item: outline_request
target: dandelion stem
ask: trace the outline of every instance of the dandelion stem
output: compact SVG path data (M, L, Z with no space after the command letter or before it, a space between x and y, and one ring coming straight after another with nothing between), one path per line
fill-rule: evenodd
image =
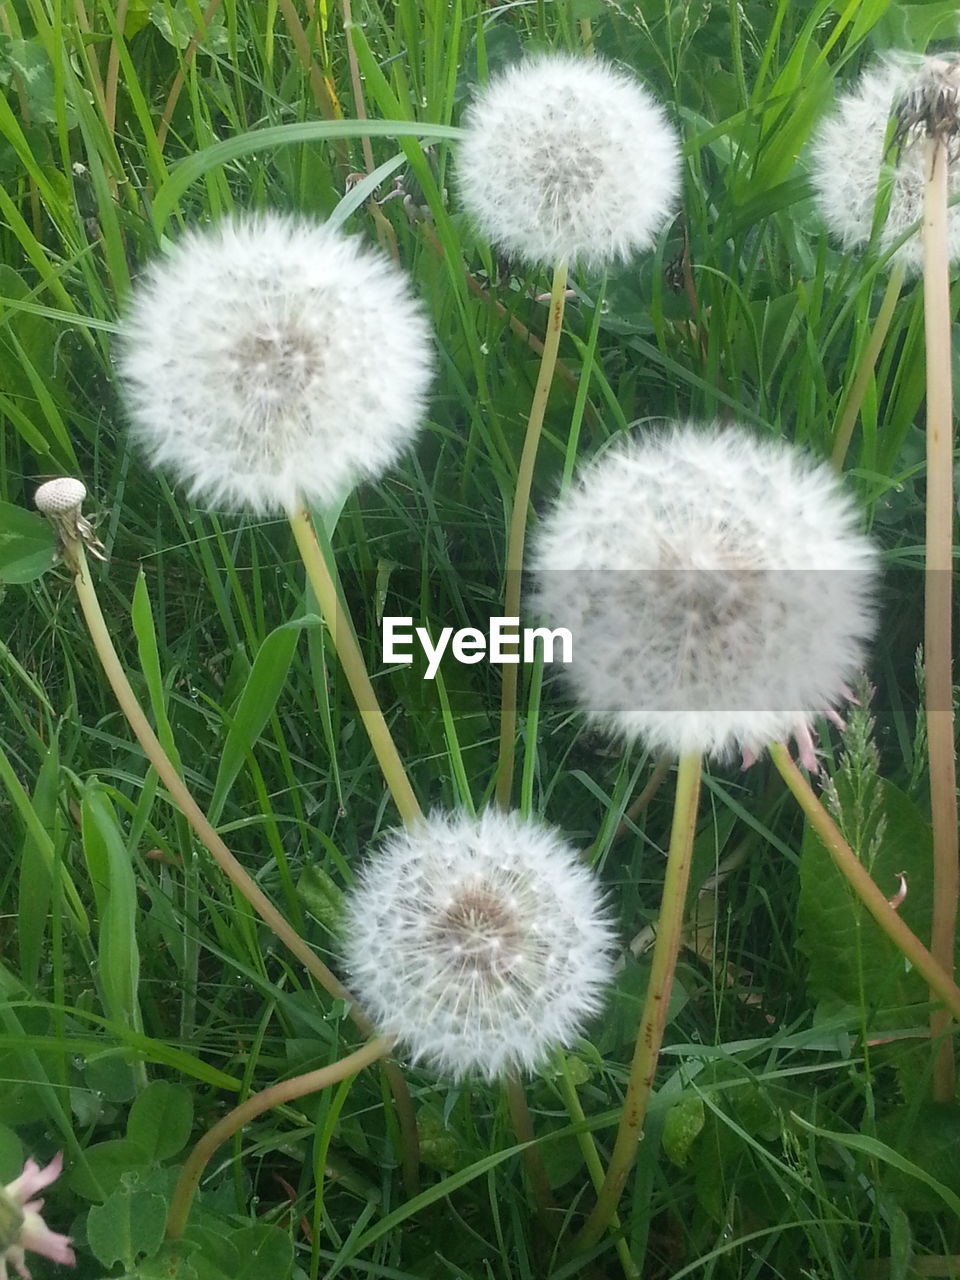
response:
M575 1125L586 1126L586 1117L579 1099L566 1056L562 1051L557 1055L560 1071L559 1082L561 1091L568 1114ZM584 1126L575 1135L595 1190L599 1193L603 1185L604 1175L602 1164L593 1134ZM631 1255L626 1240L619 1234L615 1242L625 1280L640 1280L640 1273ZM621 1229L621 1220L615 1211L610 1217L610 1224L618 1234Z
M949 261L947 239L947 200L948 140L939 132L928 139L925 160L923 239L927 426L925 608L924 645L926 709L933 836L933 900L931 952L946 973L953 975L955 938L960 882L952 665L953 477L953 445ZM934 1010L930 1022L935 1051L933 1093L936 1101L952 1101L956 1089L953 1048L947 1036L950 1018L945 1010Z
M365 1067L388 1053L393 1043L392 1037L378 1037L353 1053L326 1067L277 1083L258 1093L247 1098L219 1121L197 1142L182 1168L169 1207L166 1228L166 1239L177 1240L182 1237L197 1188L206 1165L219 1147L252 1120L271 1109L328 1087L356 1074Z
M350 993L277 910L227 847L192 796L161 745L135 695L112 642L89 571L82 542L63 536L62 543L64 558L73 572L75 589L94 647L119 705L147 758L197 837L207 849L224 874L263 920L331 996L355 1004ZM367 1035L372 1026L366 1019L354 1017L356 1024Z
M663 1037L672 987L679 951L691 864L701 777L701 754L693 753L680 757L670 839L660 911L649 978L623 1110L610 1163L594 1209L577 1242L584 1249L596 1243L615 1212L642 1134Z
M902 259L897 259L892 268L882 302L866 346L861 356L837 426L831 460L837 471L842 469L861 407L881 349L886 338L901 290L905 272L905 265Z
M546 1231L554 1238L557 1233L557 1225L551 1221L548 1211L556 1207L545 1166L536 1144L536 1136L522 1082L515 1071L511 1071L505 1082L505 1092L514 1132L519 1143L526 1144L522 1156L537 1208L538 1216Z
M412 825L424 816L414 793L372 686L356 637L329 564L319 545L311 515L302 506L290 515L290 523L309 580L315 594L339 661L354 697L372 747L397 808L405 824Z
M549 315L542 356L526 430L518 473L507 543L505 597L505 618L519 617L522 569L526 527L534 470L548 397L556 366L564 315L567 266L564 261L555 266L549 306ZM499 752L495 801L504 809L509 808L515 761L519 663L504 665L501 698Z
M73 572L76 592L93 644L118 703L147 758L196 835L227 878L271 930L332 998L346 1001L351 1020L364 1035L371 1035L374 1028L353 996L278 911L224 843L183 782L163 748L139 704L117 654L104 619L88 567L82 541L66 536L61 529L61 542L64 558ZM395 1062L385 1062L384 1067L393 1093L402 1137L405 1186L409 1194L415 1194L418 1186L419 1144L413 1108L405 1080Z
M956 1016L960 1017L960 989L891 905L847 842L783 744L775 744L770 747L771 758L816 833L827 849L835 864L869 912L894 944L928 983L932 991Z

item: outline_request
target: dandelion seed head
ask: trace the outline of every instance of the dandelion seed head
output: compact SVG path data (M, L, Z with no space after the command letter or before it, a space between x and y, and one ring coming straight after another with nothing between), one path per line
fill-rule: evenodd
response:
M874 627L873 591L877 558L869 541L857 531L855 510L830 469L783 442L761 440L739 428L686 425L613 446L586 470L545 519L533 546L537 604L551 626L569 627L573 638L573 663L565 669L579 699L594 722L649 747L681 755L699 751L723 760L743 751L754 756L772 741L786 740L843 698Z
M46 482L37 489L34 496L34 502L40 512L51 517L59 517L73 512L81 507L87 496L86 487L80 480L68 477L61 477Z
M265 214L241 217L187 233L169 254L150 266L139 281L122 324L118 365L134 436L154 466L168 469L200 501L262 513L293 511L300 502L323 507L338 501L358 482L380 475L411 441L422 416L434 359L426 319L403 274L389 261L333 228L301 218Z
M838 98L835 109L820 127L813 143L811 177L825 224L847 250L860 249L870 241L884 166L890 166L887 214L877 237L877 246L884 254L923 217L925 130L911 126L919 120L921 99L928 101L947 69L955 75L952 55L918 59L902 54L885 57L866 70L852 90ZM919 228L892 254L911 274L922 270L922 243ZM960 258L960 204L948 208L948 250L952 261ZM947 179L950 197L960 193L960 166L952 150ZM898 107L903 112L899 140L893 145Z
M536 1070L553 1047L569 1044L599 1007L603 987L611 977L614 938L597 882L573 850L551 829L512 814L489 812L478 818L434 814L412 829L391 833L369 860L347 904L347 967L353 989L381 1032L396 1035L414 1058L456 1077L476 1072L492 1080L513 1069Z
M458 149L457 168L462 201L481 234L508 254L532 263L550 264L563 259L598 267L649 247L677 204L680 180L678 139L664 112L638 80L597 59L551 54L526 60L501 73L480 91L465 116L466 135Z

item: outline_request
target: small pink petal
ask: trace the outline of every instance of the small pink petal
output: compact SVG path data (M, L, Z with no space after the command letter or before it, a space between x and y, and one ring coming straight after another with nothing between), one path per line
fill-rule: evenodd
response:
M63 1154L59 1151L45 1168L41 1169L32 1158L27 1158L22 1174L5 1188L8 1194L22 1205L35 1196L36 1192L54 1182L61 1175L63 1164Z
M905 899L908 891L907 878L905 872L897 872L897 876L900 882L899 888L897 892L892 898L888 899L888 905L896 911Z
M71 1238L49 1229L41 1217L35 1214L27 1214L20 1234L19 1243L21 1247L61 1264L75 1266L75 1256L71 1246Z
M827 706L823 712L824 716L842 732L848 728L844 720L833 706Z
M804 767L812 774L819 774L819 768L816 757L815 746L809 725L802 723L795 731L794 735L797 745L799 758Z

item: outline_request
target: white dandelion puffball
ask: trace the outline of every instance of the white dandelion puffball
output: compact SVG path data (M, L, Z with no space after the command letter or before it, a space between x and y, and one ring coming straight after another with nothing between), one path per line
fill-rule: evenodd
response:
M885 253L912 227L918 228L894 253L893 258L914 274L922 269L923 250L919 224L923 211L925 140L922 130L910 129L905 133L898 160L898 145L891 145L893 115L899 103L945 61L941 58L916 59L901 55L883 59L863 73L854 90L840 97L833 112L821 126L813 143L811 176L821 213L830 230L848 250L860 248L870 241L875 218L878 189L885 159L892 168L887 213L877 238L878 249ZM960 204L948 208L948 249L952 261L960 257ZM949 196L960 194L960 167L952 154L948 170Z
M187 233L168 255L152 264L138 283L121 328L119 367L134 434L154 466L168 468L195 496L215 505L263 513L294 511L300 502L323 506L339 501L351 487L384 471L412 439L422 415L434 360L428 323L402 272L386 259L333 228L301 218L266 214L241 217Z
M533 559L539 608L552 626L570 628L574 660L564 669L591 720L652 748L682 755L699 751L723 759L740 750L752 756L772 742L803 734L812 719L849 695L846 686L859 669L874 622L873 596L877 558L869 540L857 531L857 514L831 469L783 442L758 439L738 427L682 425L610 448L557 503L538 532Z
M564 259L598 267L649 246L676 206L681 181L678 137L663 111L638 80L597 59L550 53L512 66L482 89L464 117L466 135L458 147L457 166L461 199L481 234L508 254L530 263L550 264Z
M411 829L392 832L364 867L358 885L347 899L347 966L352 987L380 1032L397 1036L415 1061L422 1060L456 1078L475 1071L492 1080L513 1069L537 1069L552 1048L570 1044L588 1018L600 1009L602 989L612 976L614 937L595 876L554 830L516 815L489 811L479 816L433 814Z

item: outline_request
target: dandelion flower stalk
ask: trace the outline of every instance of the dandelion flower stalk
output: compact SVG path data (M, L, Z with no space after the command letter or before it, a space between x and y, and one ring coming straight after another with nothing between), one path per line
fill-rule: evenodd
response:
M390 1052L393 1042L390 1037L377 1037L353 1053L326 1067L275 1084L245 1100L216 1123L196 1144L182 1167L169 1207L166 1228L166 1238L173 1241L182 1238L196 1191L206 1165L221 1145L232 1137L251 1121L269 1110L329 1087L352 1076Z
M325 224L267 214L228 220L212 228L188 233L165 259L152 265L138 285L121 329L120 366L134 435L155 465L169 466L197 497L258 513L282 511L288 519L377 758L405 821L413 820L420 812L369 679L331 570L318 547L309 509L334 505L361 480L378 476L408 446L420 422L433 365L428 325L405 277L392 263Z
M491 80L468 110L457 162L461 200L479 231L504 253L529 264L552 268L553 276L543 354L524 439L510 519L506 557L505 616L519 615L524 543L532 483L546 405L556 366L563 316L568 268L576 263L600 268L650 246L674 206L679 186L679 152L676 137L663 112L638 81L598 58L553 53L521 61ZM509 806L515 764L518 665L505 667L501 697L500 736L495 796L502 809Z
M302 506L288 517L309 580L324 618L339 662L352 692L375 755L401 817L408 825L423 816L373 688L353 627L344 607L338 585L317 540L315 527L310 513Z
M100 546L88 521L81 515L81 504L87 493L81 481L65 478L42 485L35 496L37 507L53 521L57 530L62 555L72 574L77 598L95 650L116 700L144 753L195 834L228 879L272 931L332 998L347 1001L352 1020L365 1035L373 1028L349 991L281 914L225 844L189 791L153 730L133 690L111 639L86 559L85 544L101 558ZM383 1064L394 1095L403 1143L404 1174L408 1191L415 1193L418 1183L419 1147L413 1109L405 1081L395 1063Z
M538 376L526 429L513 501L506 553L505 617L518 617L521 603L521 585L526 529L534 472L547 402L555 371L563 322L567 273L566 262L560 262L555 266L549 306L549 318ZM501 808L509 808L515 764L519 664L506 664L504 668L501 694L500 729L496 798Z
M953 496L953 410L950 293L947 221L949 134L933 129L926 141L923 231L927 430L927 466L924 643L925 684L934 862L934 879L931 951L943 968L952 975L960 882L952 657ZM939 1102L953 1101L955 1091L955 1064L948 1032L950 1020L946 1012L936 1009L931 1015L931 1034L937 1047L934 1065L933 1094Z
M589 1248L599 1239L615 1212L642 1135L662 1043L681 939L691 864L703 760L698 752L680 757L670 839L661 904L650 974L638 1031L624 1105L610 1162L594 1209L584 1227L579 1242L582 1248Z

